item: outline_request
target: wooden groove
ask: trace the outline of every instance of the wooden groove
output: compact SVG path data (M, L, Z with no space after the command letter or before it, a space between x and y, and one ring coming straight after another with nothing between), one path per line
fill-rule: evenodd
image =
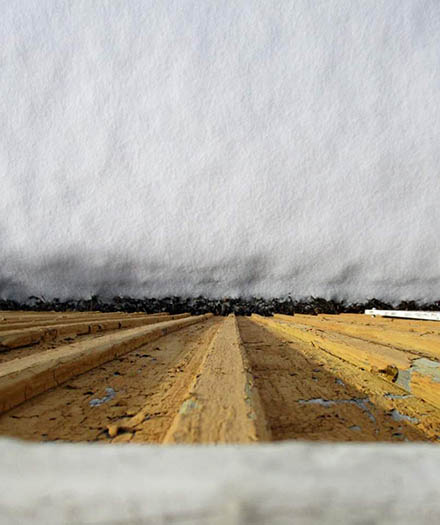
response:
M275 314L274 318L285 321L292 322L297 326L307 326L315 328L319 330L334 332L357 338L374 343L376 343L420 355L440 361L440 336L427 333L423 335L398 330L393 327L385 327L379 328L356 323L351 324L340 322L333 322L327 319L317 319L313 316L288 316L280 314Z
M252 316L256 321L280 333L315 346L372 373L377 374L385 380L393 382L408 392L430 403L440 409L440 363L423 357L421 358L396 348L354 338L349 336L295 323L292 318L287 322L279 318L270 319L259 316Z
M424 321L410 319L388 318L366 316L361 314L341 314L335 315L325 314L321 314L313 317L318 319L351 324L370 326L378 329L382 328L387 329L395 329L401 331L407 331L417 333L422 333L431 332L440 336L440 323L436 321L422 320ZM299 319L311 317L308 315L297 314L294 316Z
M155 340L166 334L203 321L209 318L212 314L203 315L163 322L126 330L119 333L106 335L98 340L90 340L62 346L58 348L20 359L16 359L2 365L0 372L0 413L4 412L19 404L68 380L102 364L117 358L147 343Z
M17 328L25 328L33 326L43 326L49 324L60 324L74 322L78 322L86 320L94 321L103 320L109 320L123 318L158 317L170 314L123 314L125 313L96 315L84 314L75 313L71 315L51 315L39 317L17 318L0 318L0 331L3 331Z
M164 322L168 320L173 320L187 317L191 314L179 314L174 316L151 316L132 318L121 317L109 320L87 320L63 324L51 324L40 327L31 327L23 329L8 330L0 333L0 351L4 351L15 348L37 344L43 341L53 340L62 336L82 335L111 330L115 330L123 328L132 328L138 326Z
M165 436L164 443L251 443L259 440L267 441L271 439L265 423L263 412L256 396L252 391L252 384L249 380L245 359L235 316L230 315L221 324L208 349L204 360L177 415Z

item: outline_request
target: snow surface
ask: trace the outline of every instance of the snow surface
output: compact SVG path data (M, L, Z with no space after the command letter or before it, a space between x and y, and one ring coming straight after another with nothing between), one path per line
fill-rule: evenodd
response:
M373 296L386 299L438 299L440 201L440 2L436 0L203 0L129 0L0 0L0 297L24 298L31 294L65 297L122 294L156 296L175 294L294 296L315 295L356 300Z

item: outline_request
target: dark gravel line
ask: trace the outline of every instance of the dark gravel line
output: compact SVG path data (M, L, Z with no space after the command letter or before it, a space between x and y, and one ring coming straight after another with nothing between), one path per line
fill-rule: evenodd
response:
M275 313L280 313L292 315L296 313L315 315L323 313L327 314L350 313L363 313L365 309L388 309L440 311L440 301L427 304L423 304L412 301L403 301L397 304L388 303L375 299L371 299L363 303L349 303L312 297L305 300L295 300L290 297L266 299L262 298L231 298L213 299L200 296L195 298L169 297L161 298L151 298L113 297L113 299L103 299L97 296L93 296L89 299L85 299L61 301L56 298L47 301L44 297L31 296L26 302L21 302L10 299L0 299L0 310L22 310L45 311L90 311L113 312L139 312L152 313L167 312L174 314L188 312L194 315L198 315L211 312L216 315L227 315L231 313L238 315L249 315L255 313L269 317Z

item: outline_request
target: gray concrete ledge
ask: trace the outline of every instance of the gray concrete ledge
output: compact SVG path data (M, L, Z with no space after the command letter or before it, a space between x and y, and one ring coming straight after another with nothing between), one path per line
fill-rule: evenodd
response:
M174 446L170 447L131 445L26 444L18 441L1 439L0 444L0 523L5 524L151 524L317 524L431 524L440 522L440 449L434 445L401 444L397 445L319 444L294 443L241 446Z

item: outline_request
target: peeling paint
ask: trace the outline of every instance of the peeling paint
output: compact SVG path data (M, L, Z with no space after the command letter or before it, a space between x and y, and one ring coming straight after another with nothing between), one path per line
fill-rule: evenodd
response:
M395 383L407 391L411 393L412 389L411 385L412 381L412 377L414 373L429 377L434 383L440 383L440 363L426 358L420 358L412 361L412 364L410 368L405 370L399 370Z
M396 409L393 409L390 413L394 421L407 421L412 423L415 424L419 423L419 420L417 418L408 416L401 413Z
M193 399L187 399L187 400L183 402L180 408L179 413L183 415L187 414L190 412L198 406L197 402Z
M339 404L354 404L360 408L373 422L376 422L376 419L366 404L368 403L372 404L368 398L337 399L335 400L327 400L320 398L315 398L307 400L299 400L298 403L303 404L318 404L327 408Z
M114 389L110 387L105 388L106 394L103 398L95 398L89 401L89 405L92 407L99 406L111 400L115 397L116 393Z
M411 398L414 396L410 394L395 394L387 393L383 395L385 396L383 397L390 399L404 399Z
M413 366L414 370L422 375L426 375L430 377L434 382L440 383L440 363L431 360L426 358L421 358L413 361Z
M409 392L411 392L411 378L413 370L412 367L409 369L403 370L399 370L395 383L400 386L405 390Z
M353 399L353 402L360 408L365 412L372 422L376 423L376 419L375 417L371 412L367 405L368 404L372 405L373 406L369 399L367 398L360 398L356 399Z
M313 398L315 399L303 400L299 400L298 403L303 404L318 404L325 407L329 407L335 405L335 404L343 402L342 400L325 400L321 398ZM350 400L346 400L347 403Z

